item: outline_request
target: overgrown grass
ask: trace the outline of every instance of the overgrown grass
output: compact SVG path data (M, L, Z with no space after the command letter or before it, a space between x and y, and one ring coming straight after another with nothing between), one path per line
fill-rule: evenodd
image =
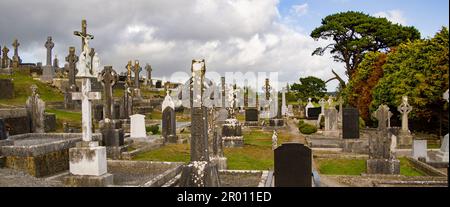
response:
M23 74L19 72L14 72L13 76L5 75L0 75L0 78L4 79L5 78L12 78L14 86L14 99L1 99L0 104L11 105L17 106L24 105L27 99L31 94L31 88L30 90L31 85L35 84L38 88L38 92L42 100L46 102L51 102L64 101L64 96L57 88L53 88L50 84L43 83L38 80L34 80L31 76Z
M316 161L319 172L323 174L334 175L359 175L366 172L366 159L317 159ZM400 174L406 176L422 176L426 174L414 168L410 162L405 158L399 158L400 162Z
M81 112L75 112L62 110L52 109L46 109L46 112L50 113L54 113L56 116L56 131L59 132L63 131L63 123L66 122L71 126L74 127L81 127Z
M146 119L150 119L155 120L155 119L157 120L161 120L162 118L162 113L161 111L157 111L155 110L151 113L146 115Z
M190 148L188 144L168 144L170 145L165 145L165 146L158 149L143 153L139 154L135 157L134 156L133 160L145 160L158 161L179 162L183 162L187 163L190 159Z

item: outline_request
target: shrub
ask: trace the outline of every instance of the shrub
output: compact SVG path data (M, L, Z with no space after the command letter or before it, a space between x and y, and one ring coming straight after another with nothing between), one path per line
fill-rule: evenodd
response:
M359 128L362 129L366 127L366 125L364 119L361 117L359 117Z
M303 125L299 125L299 131L303 134L311 134L317 132L317 127L313 125L305 123L301 124Z
M152 126L147 126L146 129L147 132L151 132L153 135L158 134L159 130L159 126L157 125L150 125Z

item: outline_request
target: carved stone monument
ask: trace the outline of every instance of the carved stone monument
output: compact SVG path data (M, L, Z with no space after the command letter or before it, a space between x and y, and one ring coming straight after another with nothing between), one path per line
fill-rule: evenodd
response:
M399 148L407 148L411 147L413 138L410 131L408 127L408 115L411 111L412 110L412 106L408 103L408 97L403 95L402 99L402 103L397 108L400 113L401 113L402 127L399 134L397 142Z
M175 105L172 99L169 94L169 90L167 90L167 93L165 98L162 104L162 135L164 139L164 142L173 143L177 143L176 126Z
M45 123L44 125L45 117L45 103L40 97L37 91L37 89L38 89L36 85L32 85L31 87L32 95L27 99L26 104L27 112L31 122L30 128L32 133L44 133L45 131Z

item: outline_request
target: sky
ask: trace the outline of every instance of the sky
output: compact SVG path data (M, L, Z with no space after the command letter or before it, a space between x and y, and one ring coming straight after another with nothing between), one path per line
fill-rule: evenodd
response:
M148 63L152 65L154 78L183 82L189 74L192 59L206 59L207 70L215 80L226 73L234 73L234 76L241 76L236 72L272 75L271 80L277 89L288 83L298 82L300 77L313 76L326 80L332 77L331 68L344 77L344 64L333 61L329 54L322 56L310 56L314 49L327 44L325 40L315 41L309 35L312 30L320 25L321 19L328 15L351 10L360 11L375 16L385 17L392 22L415 27L419 30L424 38L431 37L443 26L449 26L449 0L432 0L428 1L408 0L276 0L176 0L165 1L145 0L112 1L108 0L80 0L76 1L60 0L0 0L0 46L7 45L11 50L8 56L12 56L11 42L17 37L20 43L19 54L24 62L45 62L46 56L45 40L51 35L55 44L53 54L57 56L61 66L65 63L64 59L67 55L69 46L75 46L78 56L81 48L80 38L73 35L73 31L81 29L81 19L86 18L89 32L96 37L89 44L96 49L103 65L112 65L116 71L123 72L128 60L139 60L142 66ZM328 91L334 91L338 84L335 80L327 84ZM264 75L259 75L255 85L259 90L263 83Z

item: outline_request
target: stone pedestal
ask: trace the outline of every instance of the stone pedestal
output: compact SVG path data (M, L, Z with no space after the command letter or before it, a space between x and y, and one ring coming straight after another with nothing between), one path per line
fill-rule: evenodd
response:
M211 161L212 163L217 165L218 170L226 170L227 168L227 158L225 157L211 157Z
M113 181L113 175L107 173L106 147L98 146L98 142L93 141L87 142L82 141L77 143L75 148L69 149L69 160L70 176L65 177L64 181L65 185L70 186L104 186L111 185Z
M183 168L179 182L180 187L220 187L220 182L218 170L217 166L214 163L206 161L192 161Z
M413 141L412 156L413 158L419 160L420 158L424 158L426 162L427 160L428 162L427 147L427 140L415 140Z
M82 142L77 143L75 148L71 148L69 151L70 173L74 175L90 175L97 176L104 175L107 171L106 152L106 148L98 145L98 142L93 141L91 142Z
M366 161L367 173L370 174L400 174L400 161L397 159L370 159Z
M43 73L42 71L41 81L48 82L52 82L55 75L55 71L53 67L54 66L48 65L45 66L44 65L42 69Z
M400 148L410 148L412 147L413 137L410 133L411 132L407 131L400 130L399 135L397 137L397 147Z
M275 118L276 119L270 119L269 122L269 126L274 127L280 127L284 126L284 121L283 119L279 119Z
M235 119L227 119L223 125L222 126L222 142L224 147L243 147L244 145L244 139L243 139L241 126L237 120Z

